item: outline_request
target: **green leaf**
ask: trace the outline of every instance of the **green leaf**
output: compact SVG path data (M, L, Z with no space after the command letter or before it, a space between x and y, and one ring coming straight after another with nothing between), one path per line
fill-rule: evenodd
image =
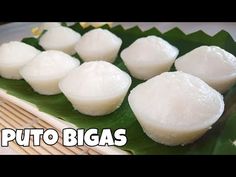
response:
M44 51L44 48L43 50L42 46L39 45L39 39L38 38L30 37L28 38L26 38L22 39L22 43L23 42L32 46L33 46L39 50Z
M236 148L232 143L236 138L236 86L232 87L230 91L224 94L224 98L226 106L224 114L211 130L207 132L204 136L192 144L184 146L169 147L155 142L146 136L136 119L131 109L130 108L126 97L121 107L110 115L98 117L93 117L84 115L73 109L71 103L67 100L63 94L60 94L52 96L45 96L35 93L31 87L23 80L11 80L0 78L0 87L8 91L8 93L22 99L30 102L36 105L42 111L72 123L79 127L88 128L95 127L100 129L109 127L113 130L120 128L127 128L128 143L121 149L134 153L132 154L236 154ZM198 31L187 35L177 28L175 28L163 34L155 28L152 28L146 31L142 31L139 27L135 27L125 30L122 26L118 26L111 28L104 26L102 28L108 29L123 40L121 50L128 46L138 38L143 36L154 35L161 37L177 47L180 51L179 57L180 56L202 45L217 45L236 55L236 44L231 37L225 30L218 33L213 37L206 34L202 31ZM83 35L86 32L94 28L90 27L83 29L78 22L69 27ZM38 39L32 38L25 38L23 41L42 50L38 43ZM118 56L114 64L124 71L128 72L127 69L119 56ZM143 82L139 80L132 78L132 84L130 89ZM175 71L175 67L172 67L171 71ZM74 57L79 58L76 54Z

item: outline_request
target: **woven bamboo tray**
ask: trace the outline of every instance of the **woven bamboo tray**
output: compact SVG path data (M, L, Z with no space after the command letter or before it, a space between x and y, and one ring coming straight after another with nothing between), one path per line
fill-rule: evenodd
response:
M75 126L50 115L39 111L36 106L23 100L17 98L8 94L4 90L0 90L0 129L7 128L17 129L30 128L45 128L43 129L52 128L58 131L60 137L58 143L52 146L47 145L41 140L41 146L34 147L34 146L27 147L23 147L19 146L13 141L9 145L12 150L18 154L27 155L25 154L34 155L100 155L116 155L129 154L122 150L115 147L89 147L85 146L69 147L64 147L61 143L62 134L61 133L63 128L76 128ZM32 139L30 143L32 145Z

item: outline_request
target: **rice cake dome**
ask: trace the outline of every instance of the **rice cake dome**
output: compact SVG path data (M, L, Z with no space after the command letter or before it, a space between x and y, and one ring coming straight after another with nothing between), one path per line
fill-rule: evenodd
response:
M45 22L41 23L39 27L32 28L32 30L31 30L33 35L37 38L41 35L44 30L49 30L51 28L57 27L61 26L61 23L57 22Z
M110 22L80 22L80 25L84 28L88 28L86 27L92 26L96 28L98 28L105 25L109 25L109 27L112 27L112 24L114 23Z
M97 28L99 29L95 29L91 30L83 35L77 44L75 48L75 49L83 61L87 62L90 61L96 61L101 60L106 61L112 63L114 62L118 54L120 48L122 44L122 40L118 37L109 31L105 29L103 29Z
M135 87L131 92L128 98L129 104L137 119L145 132L150 138L159 143L171 146L188 144L193 142L203 135L219 118L222 114L224 109L224 102L221 94L209 86L202 80L192 75L177 71L178 72L166 72L160 75L156 76L145 82Z
M200 78L210 85L212 87L222 93L223 93L229 89L236 81L236 60L235 56L217 46L202 46L193 50L177 59L175 63L175 66L178 71L183 71L183 72L191 74Z
M23 67L20 71L20 73L24 79L28 82L35 91L41 94L46 95L52 95L57 94L61 92L58 85L59 80L60 80L70 71L80 65L80 61L60 51L49 50L49 51L42 52L42 53L36 56L33 60Z
M79 67L69 73L59 84L61 90L72 104L75 109L84 114L94 116L99 116L108 114L114 111L119 108L123 101L131 84L131 78L128 74L121 70L116 66L104 61L93 61L91 62L85 62Z
M40 32L43 32L44 30L48 30L55 27L60 27L61 25L61 23L59 22L43 22L39 27Z
M138 39L127 48L122 51L121 53L121 57L132 76L138 79L145 80L149 79L164 72L169 71L177 56L179 52L177 48L173 46L166 41L159 37L155 36L150 36L146 37L143 37Z
M42 36L39 41L39 44L46 50L57 50L62 51L70 55L72 55L76 53L76 52L74 49L75 46L78 41L80 40L81 36L80 34L71 29L67 27L59 26L60 27L56 27L48 29Z
M19 72L20 68L22 67L40 53L40 51L33 47L29 45L22 42L14 41L10 41L12 42L5 43L0 46L0 75L5 78L10 79L22 79L22 77Z

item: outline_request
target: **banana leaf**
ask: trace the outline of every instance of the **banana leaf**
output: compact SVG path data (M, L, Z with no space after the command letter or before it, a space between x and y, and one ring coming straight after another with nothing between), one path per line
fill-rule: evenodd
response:
M233 86L228 92L224 94L225 108L224 113L217 123L202 137L194 143L184 146L169 147L155 142L146 136L136 119L127 101L127 96L119 109L109 115L97 117L93 117L84 115L73 109L71 104L62 93L60 94L52 96L45 96L38 94L23 80L9 80L0 77L0 88L6 89L8 93L19 98L30 102L36 105L40 111L47 113L69 122L81 128L87 129L96 127L101 131L102 128L110 127L113 131L119 128L125 128L127 131L127 135L128 141L126 145L120 148L135 154L236 154L236 148L235 144L236 136L236 86ZM209 36L201 30L187 35L179 29L175 28L162 34L157 28L152 28L146 31L142 31L138 26L129 29L125 29L121 26L110 28L106 25L102 27L109 30L121 38L123 42L121 50L127 47L138 38L150 35L155 35L163 38L180 50L179 57L197 47L204 45L216 45L235 55L236 55L236 44L227 31L221 31L213 36ZM83 28L77 23L68 27L82 34L94 28L93 27ZM36 47L36 48L43 50L39 44L37 38L26 38L21 41ZM119 55L114 64L124 71L128 72ZM143 82L132 77L132 84L130 90L138 84ZM77 54L75 56L82 62ZM170 70L175 71L174 66Z

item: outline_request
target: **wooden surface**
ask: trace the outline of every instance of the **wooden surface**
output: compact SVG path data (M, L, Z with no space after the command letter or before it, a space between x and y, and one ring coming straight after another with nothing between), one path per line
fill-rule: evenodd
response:
M9 128L17 129L30 128L45 128L43 129L51 128L55 129L55 127L37 117L16 105L10 102L0 98L0 129L2 129L6 127ZM11 142L10 144L10 148L14 150L15 152L23 155L27 154L32 155L90 155L98 155L99 153L87 147L64 147L61 143L61 131L57 129L56 129L59 134L60 137L58 143L53 146L49 146L47 145L42 141L41 142L41 146L35 147L31 145L30 147L22 147L18 146L15 142ZM32 139L30 141L32 145Z

